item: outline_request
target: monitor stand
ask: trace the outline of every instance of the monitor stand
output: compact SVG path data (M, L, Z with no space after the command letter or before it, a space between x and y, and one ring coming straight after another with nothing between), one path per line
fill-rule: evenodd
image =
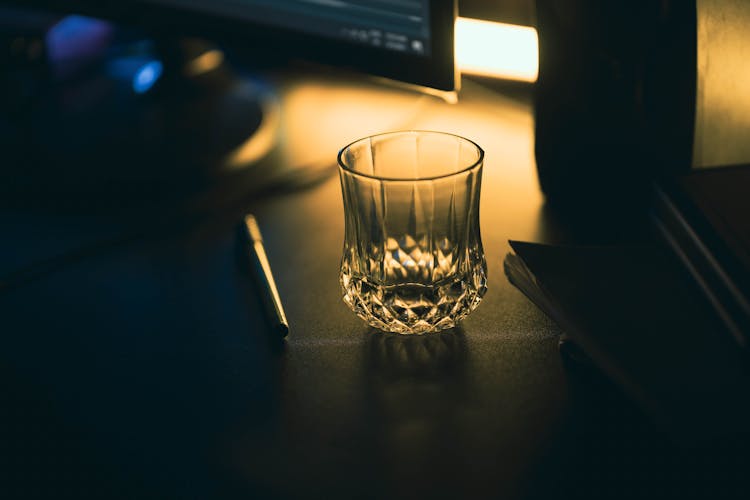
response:
M237 149L248 150L248 144L264 125L264 113L274 93L257 78L236 76L225 62L222 52L215 47L197 41L169 39L134 44L111 54L93 69L61 85L52 82L32 107L11 119L7 132L0 141L5 146L9 181L0 190L5 203L43 201L57 206L78 205L98 207L102 205L124 206L145 201L177 199L197 192L228 171L227 162L231 161L231 171L241 170L261 158L273 144L273 131L264 130L265 140L248 154L237 156Z

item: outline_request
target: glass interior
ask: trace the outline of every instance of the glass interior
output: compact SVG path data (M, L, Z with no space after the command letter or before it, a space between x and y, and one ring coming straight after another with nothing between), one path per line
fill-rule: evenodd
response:
M339 156L339 164L345 169L353 173L375 178L395 180L414 180L433 179L454 174L478 165L483 160L483 151L472 141L455 135L437 132L415 131L389 133L370 137L355 142L343 149Z

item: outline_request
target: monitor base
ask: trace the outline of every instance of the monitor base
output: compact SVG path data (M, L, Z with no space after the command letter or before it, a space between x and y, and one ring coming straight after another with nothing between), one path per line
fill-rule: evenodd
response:
M242 170L263 156L274 143L274 131L265 126L264 144L256 146L253 155L237 156L236 151L248 145L262 126L273 97L271 89L256 79L236 76L224 61L222 52L213 47L193 41L169 41L149 44L149 50L119 50L86 73L63 83L48 82L47 89L33 107L7 120L8 132L0 142L5 147L8 181L0 189L5 203L49 202L57 206L79 205L96 206L111 204L119 206L157 199L181 198L203 189L218 177L227 175L230 158L232 171Z

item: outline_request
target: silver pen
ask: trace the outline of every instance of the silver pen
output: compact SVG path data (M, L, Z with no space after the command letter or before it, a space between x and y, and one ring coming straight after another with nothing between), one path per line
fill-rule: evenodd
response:
M282 338L287 336L289 332L289 326L271 270L265 250L261 233L255 217L249 214L244 217L244 227L248 242L254 270L260 290L268 319L275 331L279 333Z

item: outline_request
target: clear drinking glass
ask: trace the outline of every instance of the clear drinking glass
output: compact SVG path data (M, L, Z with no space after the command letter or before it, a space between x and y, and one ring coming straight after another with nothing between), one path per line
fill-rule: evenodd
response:
M486 264L480 236L479 203L484 152L476 143L461 137L439 132L410 131L389 133L361 139L344 148L338 156L345 212L345 237L340 279L345 301L355 313L376 329L405 334L433 332L453 327L478 305L486 291Z

